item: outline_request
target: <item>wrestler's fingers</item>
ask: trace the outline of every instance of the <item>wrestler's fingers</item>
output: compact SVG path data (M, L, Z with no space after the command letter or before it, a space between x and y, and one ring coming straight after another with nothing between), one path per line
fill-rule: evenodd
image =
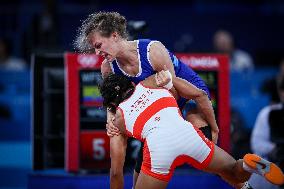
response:
M107 131L107 136L112 137L114 136L112 133Z
M112 121L108 121L106 125L106 127L107 131L114 132L118 132L119 130L113 123Z
M168 69L166 65L163 66L164 71L167 71Z
M165 81L163 82L167 82L171 79L170 78L166 71L164 71L164 70L160 72L160 76L161 80Z
M110 124L110 130L116 132L120 130L115 126L112 124Z
M162 75L164 79L169 79L169 77L166 71L163 71Z
M160 79L164 79L166 75L164 70L160 70L162 71L158 72L158 78Z
M156 85L159 86L160 86L160 82L161 84L160 79L159 73L156 73L155 76Z
M109 137L113 137L114 135L109 128L109 126L110 125L106 124L106 130L107 134Z
M110 137L114 137L112 136L119 135L120 134L120 130L115 131L113 130L107 129L107 135Z
M120 135L120 132L107 132L107 135L110 137L114 137L112 136L118 135L116 136Z

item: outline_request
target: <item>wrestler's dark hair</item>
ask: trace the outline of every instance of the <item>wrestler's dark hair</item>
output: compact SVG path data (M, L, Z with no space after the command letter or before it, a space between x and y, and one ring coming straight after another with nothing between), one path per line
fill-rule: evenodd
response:
M126 76L122 76L114 74L111 74L106 77L103 80L99 87L100 92L103 98L103 106L109 109L112 113L116 113L116 109L119 104L130 96L131 96L134 91L135 86L132 83Z
M97 12L99 13L90 14L87 19L86 19L82 22L82 26L78 29L77 34L77 36L74 42L74 44L75 48L81 52L86 52L93 51L93 50L88 40L88 35L92 33L93 32L99 32L102 36L106 37L110 37L113 32L117 32L122 38L127 39L128 35L126 28L127 26L127 22L124 16L121 15L117 12Z

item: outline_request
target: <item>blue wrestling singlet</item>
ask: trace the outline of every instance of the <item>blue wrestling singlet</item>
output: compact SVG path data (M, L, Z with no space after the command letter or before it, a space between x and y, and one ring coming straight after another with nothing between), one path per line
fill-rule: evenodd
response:
M126 76L132 81L137 84L141 81L150 76L156 73L151 64L149 57L149 50L152 43L157 42L157 41L146 39L140 39L138 40L137 41L137 46L139 66L139 72L136 76L132 76L126 73L119 67L119 63L115 59L111 64L111 65L113 73L120 75L124 75ZM192 84L206 92L209 98L210 98L209 91L206 85L202 79L188 66L181 62L173 53L169 52L169 54L173 64L176 76L184 79L188 81ZM179 108L182 110L188 100L189 99L181 98L178 101Z

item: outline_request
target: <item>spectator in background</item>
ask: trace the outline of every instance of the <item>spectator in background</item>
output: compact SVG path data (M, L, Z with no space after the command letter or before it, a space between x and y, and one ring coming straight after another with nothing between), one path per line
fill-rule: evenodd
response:
M22 59L12 56L12 45L8 39L1 39L0 37L0 70L15 71L21 71L27 69L27 65Z
M284 59L282 59L282 61L280 63L278 76L276 77L270 78L264 81L263 85L262 83L261 91L264 93L268 93L270 96L270 104L275 104L280 102L280 99L278 94L277 85L277 78L279 78L284 77Z
M280 66L280 71L276 79L276 84L280 102L269 105L263 108L259 113L256 120L255 125L252 132L251 143L251 147L253 152L265 158L276 161L283 171L284 167L284 62L283 60ZM254 188L265 189L273 189L278 187L272 185L261 178L257 176L252 176L250 179L250 183Z
M214 49L219 53L225 53L229 55L230 61L230 70L233 71L241 71L239 72L246 71L252 71L254 68L253 60L251 56L246 52L242 50L236 48L235 45L233 37L228 31L223 30L219 30L214 34L213 41Z
M236 48L234 40L232 34L227 31L223 30L219 30L214 33L213 40L214 51L218 53L227 54L229 57L230 71L241 73L253 71L254 67L253 61L251 56L246 52L237 48ZM250 152L249 142L250 140L250 131L246 128L244 119L239 110L232 107L231 112L231 131L232 153L233 157L237 159L241 157L245 154Z
M270 105L275 104L280 102L279 96L277 90L276 78L274 77L267 79L262 83L261 90L261 92L268 94L270 97Z

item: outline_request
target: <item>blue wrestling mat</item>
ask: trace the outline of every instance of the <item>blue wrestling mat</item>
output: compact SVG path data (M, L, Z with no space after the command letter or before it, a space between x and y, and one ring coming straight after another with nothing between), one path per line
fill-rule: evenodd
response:
M83 175L69 174L61 170L57 170L53 171L35 172L28 175L28 189L51 189L49 188L58 189L95 189L93 188L105 189L109 188L109 178L108 174ZM191 170L186 171L184 170L178 170L174 175L167 188L168 189L208 189L206 188L215 189L233 189L230 186L217 176L205 173L199 171ZM124 178L125 178L125 189L131 189L132 185L132 174L126 174Z

